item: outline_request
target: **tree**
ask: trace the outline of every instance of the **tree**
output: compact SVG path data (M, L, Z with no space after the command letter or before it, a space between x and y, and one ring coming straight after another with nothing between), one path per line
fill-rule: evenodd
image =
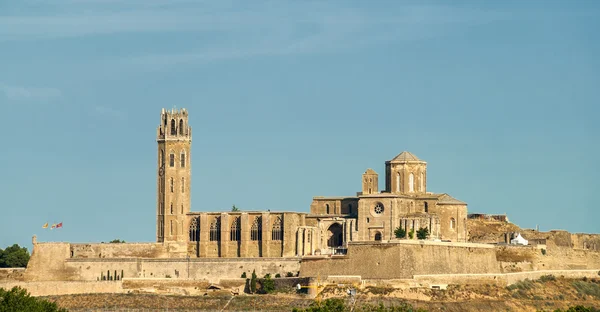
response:
M29 293L25 289L18 287L13 287L10 291L0 288L0 312L9 311L19 311L42 312L67 312L67 310L63 308L59 308L56 303L35 297L31 297Z
M266 294L271 293L275 291L275 285L273 280L270 275L271 274L266 274L264 278L261 282L261 287L262 293Z
M239 208L234 205L233 205L231 210L232 212L236 212L240 211Z
M421 227L417 232L417 238L423 240L423 239L427 239L429 235L429 232L427 228L423 227Z
M255 270L253 270L251 277L250 283L250 287L251 293L255 293L256 291L257 276L255 272Z
M394 232L396 238L398 238L402 239L406 237L406 230L399 226L399 227L396 228Z
M110 243L125 243L125 241L123 240L117 239L115 239L109 242Z
M11 268L26 267L28 262L30 258L30 255L26 247L21 247L17 244L15 244L9 247L7 247L3 252L0 248L0 268Z
M412 228L408 233L409 238L412 239L414 238L414 228Z

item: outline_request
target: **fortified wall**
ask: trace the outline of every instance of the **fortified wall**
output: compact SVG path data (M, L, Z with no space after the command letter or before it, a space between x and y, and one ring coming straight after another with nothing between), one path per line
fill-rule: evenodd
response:
M479 273L500 273L501 269L496 257L495 247L491 245L464 243L452 243L425 241L397 240L378 243L370 242L352 242L348 244L347 256L319 257L303 257L299 276L308 277L319 276L323 278L334 275L347 275L360 276L364 279L410 279L419 274L456 274Z

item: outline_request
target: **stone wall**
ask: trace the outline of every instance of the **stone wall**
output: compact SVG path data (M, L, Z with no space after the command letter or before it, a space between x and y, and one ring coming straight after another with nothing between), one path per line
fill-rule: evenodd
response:
M494 247L489 245L458 243L444 243L440 242L403 240L378 243L372 242L357 242L349 243L347 256L319 257L303 257L300 272L302 277L319 276L325 278L330 275L357 275L367 279L406 279L418 274L500 273L500 267L497 260Z
M47 296L73 294L102 293L120 293L124 292L120 281L102 282L78 281L40 281L36 282L8 282L4 283L0 282L0 288L10 289L16 286L27 289L28 292L33 296Z
M600 269L600 252L593 250L574 249L555 245L553 241L548 241L547 248L540 248L537 246L515 246L509 245L496 247L496 256L502 267L504 272L550 270L577 270Z
M170 243L118 243L70 244L70 258L159 258L184 257L187 253L187 247L186 243L177 243L174 242Z
M25 268L0 268L0 281L20 281L24 279Z

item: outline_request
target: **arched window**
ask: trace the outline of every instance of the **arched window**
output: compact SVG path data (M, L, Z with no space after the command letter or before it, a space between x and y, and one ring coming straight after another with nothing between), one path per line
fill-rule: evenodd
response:
M185 179L183 176L181 179L181 192L184 193L185 191Z
M164 207L163 202L160 202L159 205L159 213L160 215L164 215Z
M171 135L175 135L177 134L176 129L176 123L174 119L172 119L171 122Z
M329 204L326 204L326 214L330 214L330 208Z
M401 190L401 179L400 172L398 172L396 176L396 192L400 192Z
M200 240L200 226L199 221L197 217L194 217L191 222L190 225L189 232L190 237L189 240L194 242Z
M282 220L280 216L278 216L273 223L272 230L272 240L275 241L281 241L283 237L283 227Z
M159 165L160 167L164 166L164 150L161 149L160 151L159 158Z
M375 233L374 238L375 241L380 241L382 240L382 236L381 231L380 233L379 231Z
M453 218L451 218L450 221L450 229L455 229L456 225L456 220Z
M172 176L170 179L170 191L173 192L174 192L174 180Z
M414 177L413 173L410 173L409 178L409 192L414 192Z
M171 203L170 206L170 213L171 215L174 214L173 203Z
M183 119L180 119L179 124L179 135L183 135Z
M181 214L183 214L183 203L181 206Z
M184 151L183 150L180 154L180 167L183 168L186 166L186 156Z
M428 213L428 203L426 202L424 202L424 212Z
M170 235L173 235L173 220L171 220L170 223Z
M170 155L169 163L170 167L174 167L175 160L175 156L172 152Z
M258 241L262 240L262 220L261 216L257 216L254 220L254 221L251 228L251 240L254 241Z
M213 220L210 225L210 231L209 240L212 241L220 241L221 237L221 232L220 228L221 220L219 216L218 216L213 219Z
M240 239L240 231L241 233L240 224L240 217L235 217L232 222L230 229L230 241L239 241Z
M421 172L420 177L420 187L419 191L423 192L425 191L424 184L424 174L425 173Z

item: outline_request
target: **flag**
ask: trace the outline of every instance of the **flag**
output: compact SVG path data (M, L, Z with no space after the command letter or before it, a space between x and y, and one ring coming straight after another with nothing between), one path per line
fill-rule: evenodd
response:
M52 229L56 228L56 224L52 224L51 229Z
M61 222L57 224L56 227L57 228L62 228L62 222Z
M41 227L45 229L48 228L48 223L46 223Z

